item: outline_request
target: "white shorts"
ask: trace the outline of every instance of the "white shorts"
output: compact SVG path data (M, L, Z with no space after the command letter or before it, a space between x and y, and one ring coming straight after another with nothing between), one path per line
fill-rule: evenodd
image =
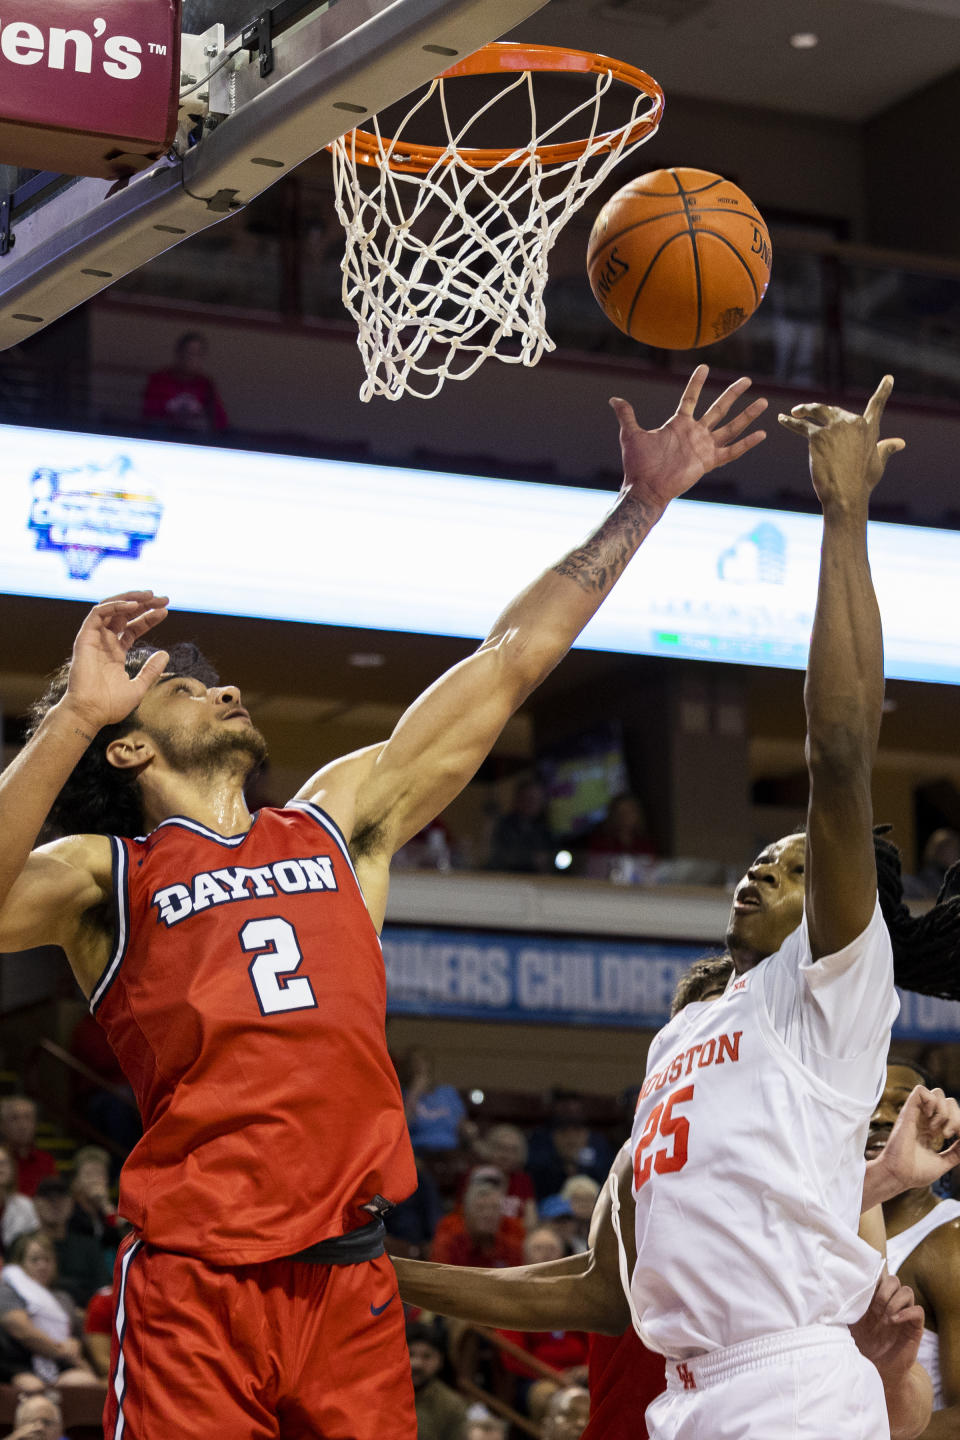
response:
M890 1440L883 1386L876 1368L860 1354L846 1326L814 1326L741 1343L680 1362L667 1361L667 1390L647 1408L646 1419L650 1440Z

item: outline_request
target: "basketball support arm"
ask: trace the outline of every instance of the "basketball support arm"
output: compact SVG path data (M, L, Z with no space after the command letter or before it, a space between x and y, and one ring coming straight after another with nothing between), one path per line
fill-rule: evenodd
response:
M541 9L546 0L341 0L335 4L317 3L291 28L271 35L270 15L283 9L282 3L224 43L223 26L215 25L202 36L184 36L182 67L188 74L185 112L208 114L200 140L181 157L173 155L119 187L105 180L66 178L28 187L33 192L24 200L0 198L0 351L10 348L160 254L242 208L280 178L336 138Z

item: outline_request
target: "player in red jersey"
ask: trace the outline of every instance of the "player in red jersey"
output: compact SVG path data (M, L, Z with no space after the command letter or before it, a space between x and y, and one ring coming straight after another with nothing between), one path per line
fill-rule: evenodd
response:
M248 813L243 785L266 751L236 690L193 662L140 646L166 614L166 597L137 591L95 606L39 710L29 743L0 778L0 950L61 944L137 1095L146 1132L123 1170L120 1210L137 1228L118 1253L116 1330L106 1428L111 1440L197 1440L321 1436L328 1440L414 1440L415 1416L395 1278L383 1251L380 1208L405 1197L416 1184L400 1092L384 1039L385 982L377 935L385 910L390 857L459 793L488 752L507 719L564 655L673 497L758 443L764 432L744 433L766 404L758 400L728 418L750 381L737 381L696 420L706 367L697 367L672 418L658 430L642 431L625 401L616 401L626 478L613 510L597 531L513 600L477 651L446 674L407 711L388 741L348 756L318 771L287 808ZM49 813L68 838L32 849Z

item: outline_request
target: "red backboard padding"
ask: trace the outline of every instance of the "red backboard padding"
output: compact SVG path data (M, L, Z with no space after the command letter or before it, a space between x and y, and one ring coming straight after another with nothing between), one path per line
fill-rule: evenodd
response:
M4 0L0 8L0 163L71 174L117 178L139 170L167 149L176 130L179 88L180 0Z

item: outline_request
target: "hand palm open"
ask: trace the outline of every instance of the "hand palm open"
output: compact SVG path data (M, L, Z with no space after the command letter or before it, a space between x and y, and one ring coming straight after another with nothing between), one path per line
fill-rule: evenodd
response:
M765 438L765 431L742 434L767 406L765 399L757 399L727 421L730 410L752 383L746 377L735 381L715 400L698 420L694 413L709 372L704 364L693 372L674 415L660 428L646 431L638 425L632 407L624 400L614 397L610 402L619 420L625 489L636 489L663 506L692 487L705 474L744 455Z

